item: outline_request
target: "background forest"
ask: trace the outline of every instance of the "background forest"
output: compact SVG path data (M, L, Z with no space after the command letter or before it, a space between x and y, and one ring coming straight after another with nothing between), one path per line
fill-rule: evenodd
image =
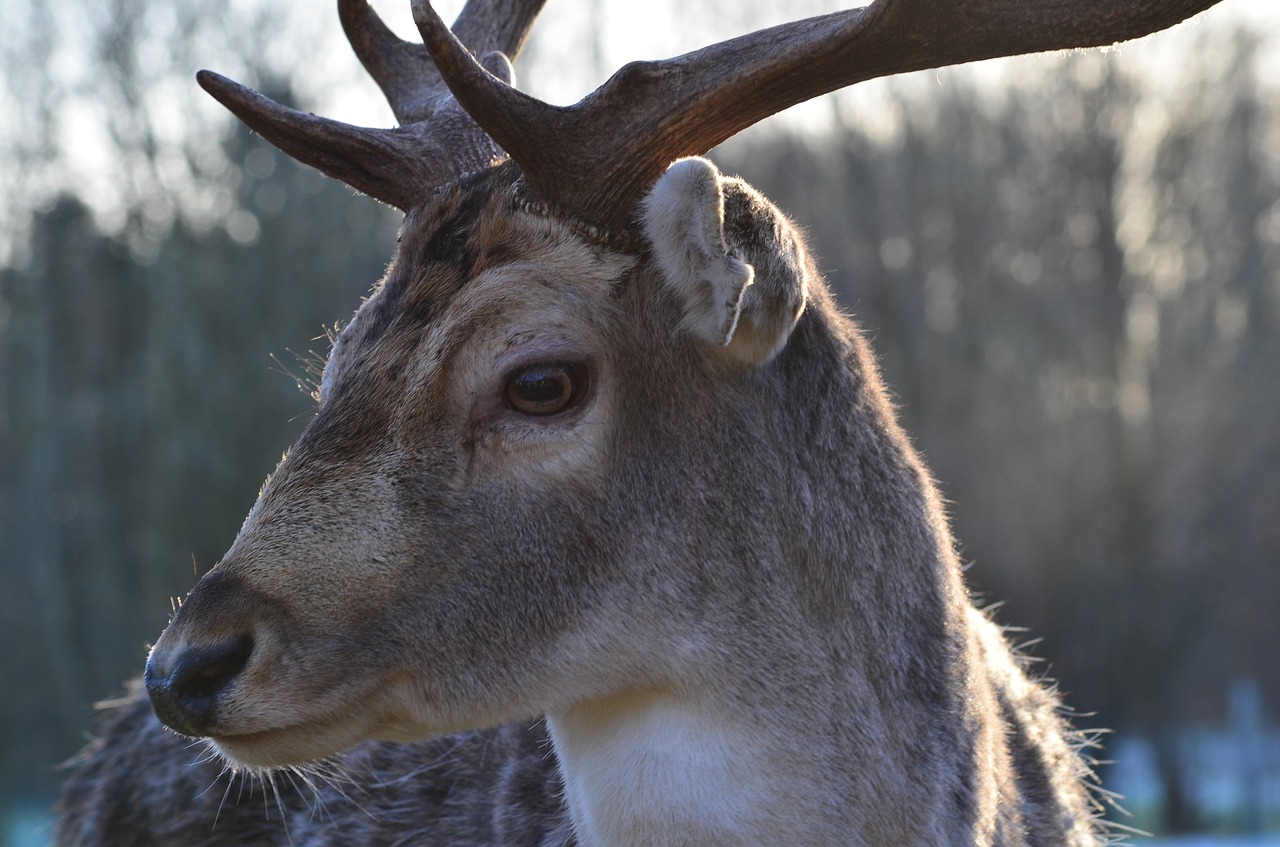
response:
M947 494L974 590L1001 605L996 618L1021 626L1087 726L1109 726L1103 781L1129 795L1130 824L1159 831L1280 829L1280 428L1280 116L1274 38L1255 25L1215 11L1204 24L1115 52L1087 52L936 72L818 101L729 142L715 155L724 170L743 174L805 227L830 284L872 337L905 421ZM325 329L352 312L394 249L397 216L288 160L200 100L190 74L211 65L292 103L358 122L389 124L344 51L333 12L234 3L212 15L206 3L134 1L53 4L8 0L0 48L0 231L0 797L14 813L46 806L59 780L55 767L83 744L94 701L118 693L166 622L171 604L228 546L260 483L311 415L306 376L326 351ZM520 64L528 89L561 102L574 100L628 58L606 5L561 0ZM747 3L729 16L687 9L691 42L643 42L655 55L675 53L758 25ZM774 13L765 23L838 4Z

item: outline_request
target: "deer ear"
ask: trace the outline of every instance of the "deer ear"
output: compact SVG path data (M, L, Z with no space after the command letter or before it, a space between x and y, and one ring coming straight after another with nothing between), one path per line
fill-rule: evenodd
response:
M799 237L783 215L744 181L722 176L713 163L701 158L686 158L674 162L656 183L642 205L643 226L667 288L680 298L685 309L681 328L708 343L721 355L751 367L765 364L783 348L803 309L807 296L809 263Z

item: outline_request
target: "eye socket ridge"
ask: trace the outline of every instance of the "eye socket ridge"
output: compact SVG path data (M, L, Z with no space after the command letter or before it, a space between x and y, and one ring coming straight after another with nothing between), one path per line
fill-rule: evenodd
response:
M503 394L507 407L523 415L538 417L547 417L564 413L579 405L586 396L589 385L589 369L585 363L566 361L548 361L522 364L508 373L504 381Z

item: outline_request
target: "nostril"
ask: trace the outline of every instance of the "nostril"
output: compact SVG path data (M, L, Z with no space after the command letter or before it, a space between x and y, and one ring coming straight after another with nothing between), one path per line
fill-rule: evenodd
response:
M255 645L251 636L238 636L214 645L187 647L175 655L161 656L153 655L148 661L144 679L157 716L169 727L183 734L194 736L205 735L216 717L216 697L244 669Z
M182 655L170 677L170 685L183 696L206 698L216 694L243 669L252 651L253 642L250 636L241 636L207 648L195 648Z

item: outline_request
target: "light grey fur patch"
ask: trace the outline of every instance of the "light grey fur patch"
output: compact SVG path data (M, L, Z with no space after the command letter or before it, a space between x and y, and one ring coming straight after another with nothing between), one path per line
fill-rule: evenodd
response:
M675 161L653 188L643 204L643 226L668 289L680 298L685 310L681 328L726 353L733 360L752 367L768 363L785 345L807 299L808 273L802 251L792 248L796 240L788 221L743 181L724 177L709 160L693 157ZM757 258L773 259L767 269L759 267Z

